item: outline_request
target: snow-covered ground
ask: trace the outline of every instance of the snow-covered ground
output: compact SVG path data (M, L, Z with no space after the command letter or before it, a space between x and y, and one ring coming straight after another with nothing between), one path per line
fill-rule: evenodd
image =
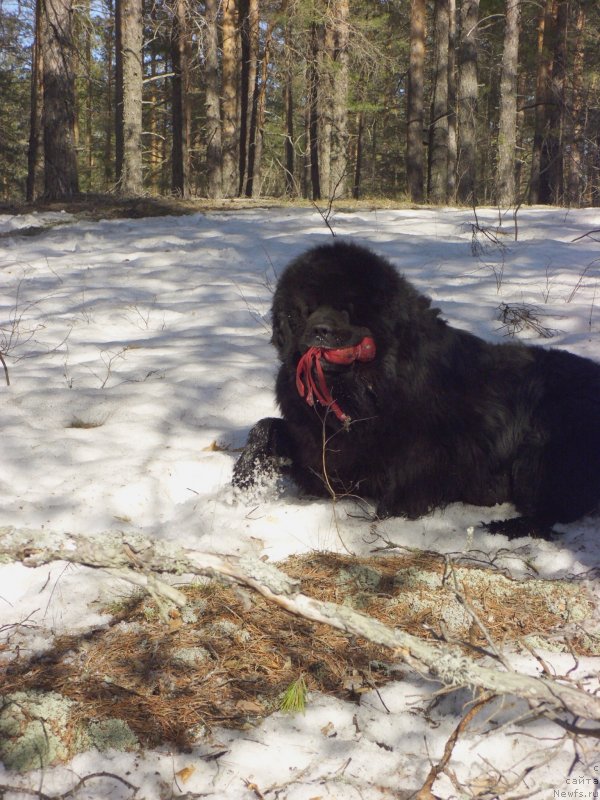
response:
M94 534L109 530L133 530L201 550L265 555L272 561L317 549L370 553L369 526L344 505L301 500L291 492L259 496L244 505L229 486L235 455L255 420L277 413L273 395L276 355L269 342L269 311L273 286L286 263L303 250L332 237L321 216L312 209L269 208L136 220L78 221L64 213L0 217L0 344L11 378L7 387L1 370L0 525ZM23 776L0 770L0 784L22 785L49 794L65 792L88 773L112 772L136 787L102 776L83 783L74 798L134 797L283 798L289 800L405 797L420 786L464 712L465 694L442 700L431 715L422 713L436 687L406 670L403 680L362 696L360 706L324 696L312 697L303 716L273 715L252 731L220 731L216 738L226 755L211 761L203 744L185 755L169 748L147 753L83 753L66 765ZM329 221L336 234L374 247L441 308L446 319L493 342L509 333L499 317L502 304L526 306L540 325L554 333L548 340L527 325L516 335L535 344L558 346L600 361L600 233L599 210L521 209L515 242L513 219L491 209L478 211L479 231L473 233L474 213L464 209L377 210L335 214ZM458 740L450 765L463 794L442 774L432 788L439 797L572 797L575 789L592 798L600 782L600 751L597 740L564 738L561 730L548 721L510 722L524 710L518 704L490 710ZM563 527L564 536L552 542L513 541L468 527L512 513L510 507L484 510L457 505L415 522L391 518L379 527L395 543L448 553L472 548L503 557L517 577L532 569L545 579L590 574L600 563L599 517ZM41 651L61 632L82 632L107 620L96 609L115 589L116 581L96 572L57 565L30 570L18 564L0 566L0 632L27 619L19 641L21 654ZM575 667L570 655L545 655L559 673ZM537 662L514 654L513 666L539 674ZM580 659L580 675L597 672L600 659ZM24 227L47 226L35 235L22 235ZM185 784L175 773L194 765ZM24 796L8 791L6 800Z

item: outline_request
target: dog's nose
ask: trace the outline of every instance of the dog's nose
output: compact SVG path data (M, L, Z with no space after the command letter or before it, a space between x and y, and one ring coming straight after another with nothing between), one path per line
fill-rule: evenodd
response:
M334 333L334 329L331 325L324 323L320 323L313 326L311 331L312 336L316 339L325 339L330 336Z

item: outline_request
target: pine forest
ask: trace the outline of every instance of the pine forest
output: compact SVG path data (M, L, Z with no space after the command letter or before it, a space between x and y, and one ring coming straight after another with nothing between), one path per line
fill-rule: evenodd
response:
M573 206L600 205L600 2L591 0L177 0L0 0L0 199L4 202L69 199L82 194L104 194L220 198L267 197L318 200L387 198L410 203L516 206L526 203Z

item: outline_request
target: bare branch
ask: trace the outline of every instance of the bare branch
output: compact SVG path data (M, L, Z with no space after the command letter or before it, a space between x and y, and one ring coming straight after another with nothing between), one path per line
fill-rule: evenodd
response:
M0 361L2 364L4 370L6 383L8 387L10 384L10 382L8 370L2 351L0 351Z
M600 234L600 229L594 229L583 234L571 240L571 242L576 242L586 237L589 237L595 241L599 241L599 240L595 238L595 234Z
M424 784L415 796L416 800L431 800L432 796L432 788L438 776L444 771L450 760L455 746L459 736L468 726L471 721L476 715L489 701L491 696L486 694L475 703L463 717L450 736L445 745L442 757L438 764L432 765Z
M31 789L23 787L0 784L0 792L2 797L4 792L16 793L34 797L38 800L67 800L67 798L73 797L88 781L99 778L108 778L122 784L127 788L133 790L133 797L135 797L139 787L137 787L117 774L105 771L91 773L79 779L77 783L62 794L54 794L50 795L43 792L39 789Z

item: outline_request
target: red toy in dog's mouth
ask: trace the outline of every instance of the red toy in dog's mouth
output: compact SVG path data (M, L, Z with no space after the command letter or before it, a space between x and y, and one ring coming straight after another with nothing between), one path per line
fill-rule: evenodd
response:
M357 345L343 348L331 348L311 347L303 355L298 364L296 374L296 385L300 396L305 398L308 405L313 406L315 401L330 409L341 422L346 423L350 421L350 417L342 411L338 403L334 400L328 387L323 369L322 359L332 364L349 366L356 361L365 362L371 361L375 358L376 352L375 340L371 337L365 336Z

